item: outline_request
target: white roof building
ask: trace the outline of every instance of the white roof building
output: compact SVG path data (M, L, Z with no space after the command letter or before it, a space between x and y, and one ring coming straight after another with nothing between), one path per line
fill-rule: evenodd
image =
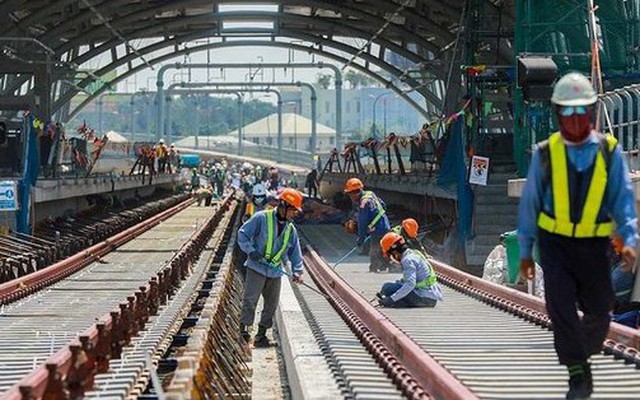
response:
M293 113L282 113L282 122L283 148L293 149L298 150L309 151L311 135L312 121L304 116ZM243 131L244 139L257 145L277 146L278 122L278 115L275 113L264 118L244 126ZM317 140L317 145L320 151L327 151L335 147L335 137L336 133L334 129L317 122L316 126ZM237 138L238 134L237 129L228 134Z

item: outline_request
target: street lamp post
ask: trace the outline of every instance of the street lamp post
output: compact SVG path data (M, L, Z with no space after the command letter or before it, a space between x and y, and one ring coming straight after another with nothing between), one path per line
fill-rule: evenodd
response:
M373 107L373 135L374 139L377 139L377 123L376 125L377 120L376 116L377 106L378 101L385 95L389 93L383 92L376 96L370 95L370 97L374 98Z

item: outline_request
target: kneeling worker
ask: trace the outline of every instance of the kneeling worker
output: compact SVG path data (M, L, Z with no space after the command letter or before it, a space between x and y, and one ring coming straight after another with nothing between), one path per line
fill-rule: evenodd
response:
M282 271L281 268L285 257L290 261L294 283L302 283L301 277L303 265L302 254L296 229L291 221L302 209L303 198L299 191L287 188L278 197L279 203L275 209L257 212L246 222L241 226L238 232L238 244L242 251L248 255L245 265L247 267L241 319L241 335L248 342L250 338L247 328L253 325L255 311L259 297L262 295L264 302L257 333L254 342L254 347L267 347L271 345L266 335L266 331L273 326L273 317L279 302Z
M395 232L388 232L380 241L380 245L383 255L390 258L394 261L401 264L403 272L403 278L395 282L388 282L383 285L379 297L379 305L386 307L402 308L421 307L434 307L443 297L441 290L437 282L435 271L424 255L413 249L408 248L403 238Z

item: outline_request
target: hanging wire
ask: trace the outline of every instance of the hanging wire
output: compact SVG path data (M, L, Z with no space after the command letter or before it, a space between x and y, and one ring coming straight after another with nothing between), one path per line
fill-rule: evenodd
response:
M354 60L366 51L367 47L383 33L389 25L393 19L394 19L410 4L412 0L405 0L396 10L390 17L384 17L385 22L379 30L373 35L369 39L364 45L362 45L356 54L351 56L351 57L341 68L343 71L352 64Z
M100 20L109 30L125 44L125 46L141 59L151 70L155 70L154 68L136 48L132 46L129 42L118 30L114 28L100 12L87 0L81 0Z

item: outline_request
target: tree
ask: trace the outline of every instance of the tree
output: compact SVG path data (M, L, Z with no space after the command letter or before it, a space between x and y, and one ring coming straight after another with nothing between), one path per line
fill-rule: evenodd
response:
M318 73L316 77L316 83L323 89L329 89L329 88L331 84L332 77L330 74Z
M357 89L360 87L366 87L377 86L375 80L366 75L351 69L349 69L344 76L345 80L349 82L351 89Z

